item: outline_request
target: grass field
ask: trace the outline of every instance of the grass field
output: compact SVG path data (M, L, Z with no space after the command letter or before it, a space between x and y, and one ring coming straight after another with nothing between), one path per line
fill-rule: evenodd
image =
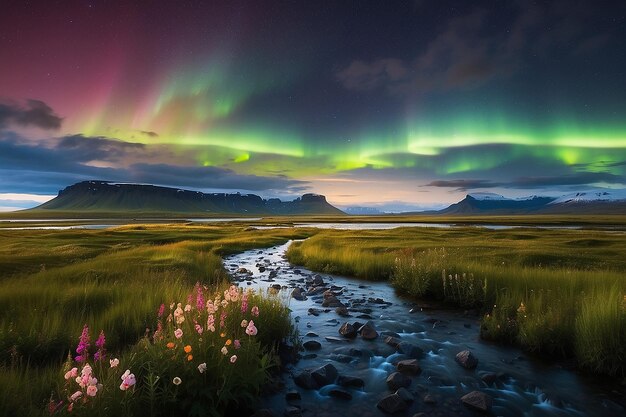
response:
M157 345L146 342L146 335L152 337L157 325L157 311L162 303L181 302L184 306L196 283L200 283L209 295L227 288L221 255L258 247L265 247L309 235L305 230L280 229L260 231L238 226L209 227L203 226L157 225L153 226L130 226L104 230L34 231L0 231L0 415L43 415L50 398L65 401L63 407L67 407L68 382L64 381L62 368L69 351L73 353L84 325L92 329L91 346L101 329L106 335L106 347L110 357L118 356L124 368L130 367L144 386L157 373L146 364L155 363L145 358L150 355L163 359ZM259 331L254 343L241 345L246 359L239 360L239 375L257 376L246 380L249 384L234 384L236 377L229 377L221 392L225 394L219 400L194 391L184 397L200 399L180 406L187 410L211 403L210 409L222 411L250 398L263 384L266 370L271 363L269 354L277 341L289 336L291 326L284 303L256 295L248 302L257 304L263 314L255 319ZM176 393L164 389L172 384L164 379L150 393L138 387L133 398L119 399L119 377L105 366L97 369L101 382L108 381L114 384L117 397L97 396L93 401L74 407L73 414L110 415L115 411L123 415L142 414L147 396L162 395L157 403L164 405L152 415L171 415L173 401L184 392L181 385ZM242 313L234 310L225 326L233 333L239 329ZM209 356L208 333L204 341L190 340L186 343ZM227 375L220 362L208 362L207 375ZM206 324L206 313L192 311L193 320ZM169 366L159 371L165 375L182 368ZM193 334L193 326L185 334ZM123 403L124 409L114 407Z
M581 367L597 373L626 376L626 257L626 234L595 231L530 229L494 230L467 227L450 229L418 228L403 228L373 231L347 231L325 230L304 242L292 246L288 252L289 261L315 270L375 280L390 280L396 288L415 297L437 299L465 308L480 308L485 314L481 330L483 337L520 345L529 350L554 355L576 358Z

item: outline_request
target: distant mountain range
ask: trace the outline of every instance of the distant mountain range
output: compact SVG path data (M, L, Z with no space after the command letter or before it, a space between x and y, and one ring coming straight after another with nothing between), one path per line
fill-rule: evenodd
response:
M105 181L83 181L67 187L59 192L58 196L32 210L84 212L126 212L149 213L191 213L213 215L343 215L342 211L329 204L323 195L306 194L292 201L284 202L278 199L265 199L253 194L244 194L206 193L151 185L114 183Z
M511 199L495 193L479 193L469 194L462 200L442 210L428 213L430 214L453 215L508 215L531 214L626 214L626 190L603 190L573 193L558 197L545 197L533 196L525 198Z

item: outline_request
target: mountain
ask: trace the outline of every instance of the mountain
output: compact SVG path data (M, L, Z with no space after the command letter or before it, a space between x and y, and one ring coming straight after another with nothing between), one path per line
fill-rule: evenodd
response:
M97 212L140 212L163 213L227 214L246 215L297 215L306 214L310 215L345 214L328 203L323 195L307 194L290 202L284 202L278 199L265 200L255 194L243 194L207 193L143 184L123 184L104 181L83 181L67 187L59 192L57 197L31 210Z
M580 192L557 197L543 197L535 196L516 199L508 198L498 194L490 193L478 193L468 194L463 200L448 207L432 214L451 215L508 215L531 214L626 214L626 190L593 190L595 191Z

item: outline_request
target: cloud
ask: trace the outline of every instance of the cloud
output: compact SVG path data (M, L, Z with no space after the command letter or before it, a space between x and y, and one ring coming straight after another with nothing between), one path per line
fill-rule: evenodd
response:
M496 78L511 76L520 70L533 57L546 56L553 52L566 52L573 56L596 50L607 45L612 37L607 33L588 30L590 23L598 20L597 11L581 3L575 4L563 1L556 1L545 4L528 4L522 1L509 3L513 10L506 10L505 14L511 12L514 16L502 30L502 13L484 9L478 9L466 15L451 18L440 32L435 34L419 54L409 57L388 57L368 61L357 59L335 72L335 78L345 89L357 91L383 90L392 95L397 95L474 88ZM550 30L545 30L546 25L550 25Z
M36 127L47 130L60 129L63 119L53 113L52 108L42 101L29 99L24 106L14 102L8 102L0 103L0 129L4 128L10 125L16 125L24 127Z
M36 145L11 132L0 132L0 191L5 192L42 193L54 192L66 186L79 181L97 179L124 182L142 182L183 188L190 187L203 190L235 190L261 192L279 192L285 194L300 193L309 189L309 182L291 179L283 176L242 175L228 169L212 166L198 166L180 165L180 161L170 158L173 153L170 149L161 145L148 145L123 142L108 138L74 135L45 140L46 146ZM153 161L171 159L170 163L145 163L146 160ZM92 164L95 159L101 164Z
M152 131L145 131L141 130L140 133L149 137L157 137L159 136L156 132Z
M423 186L437 187L448 188L454 188L459 191L464 191L472 189L486 188L490 188L499 186L502 184L495 183L489 180L477 179L457 179L453 180L439 180L433 181Z

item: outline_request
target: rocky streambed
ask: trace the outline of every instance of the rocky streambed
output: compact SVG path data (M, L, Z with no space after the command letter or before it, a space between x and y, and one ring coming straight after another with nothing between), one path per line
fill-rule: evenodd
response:
M479 337L479 316L467 312L425 309L398 295L389 284L316 273L290 264L284 257L288 244L265 249L248 251L225 259L225 266L240 286L276 291L287 299L303 343L298 362L287 366L276 389L263 397L258 416L356 416L361 417L391 415L410 416L472 416L485 413L496 416L624 416L626 411L622 403L624 387L615 387L602 380L583 377L562 366L525 355L522 351L482 341Z

